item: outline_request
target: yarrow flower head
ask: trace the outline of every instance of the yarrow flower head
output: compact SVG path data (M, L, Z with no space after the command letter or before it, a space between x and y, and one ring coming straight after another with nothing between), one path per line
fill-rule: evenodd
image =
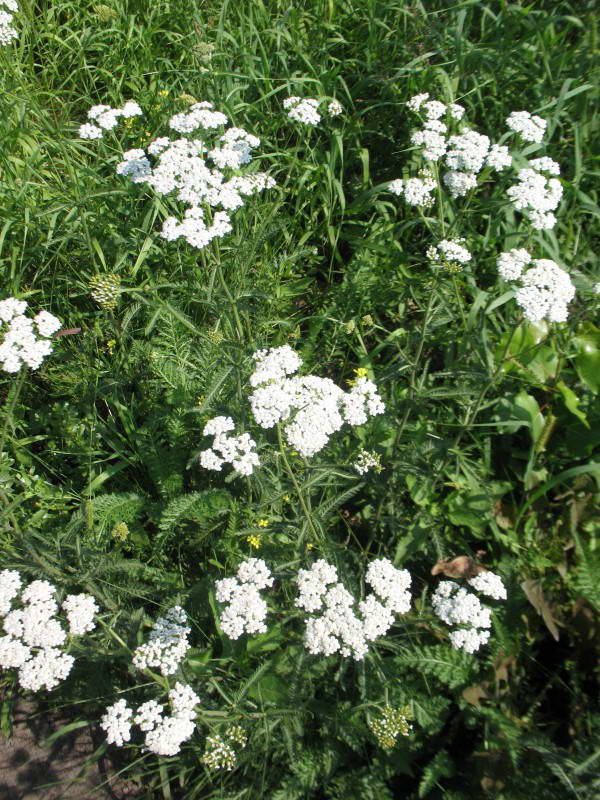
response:
M384 412L384 405L373 382L364 377L357 378L349 392L345 392L329 379L313 375L289 377L296 371L302 362L290 347L257 351L254 355L257 367L250 379L250 385L256 387L249 399L255 420L262 427L267 429L284 422L284 432L289 445L303 456L310 457L320 451L327 443L331 435L340 429L345 422L351 425L365 424L367 418Z
M399 196L403 195L407 203L410 205L425 207L432 205L434 200L432 194L436 188L437 184L432 174L424 169L419 177L412 177L405 180L400 179L396 179L390 182L388 186L389 191Z
M452 272L460 271L462 265L468 263L472 258L471 253L461 244L466 240L462 239L442 240L436 245L429 247L427 251L427 257L433 264L438 265Z
M294 605L310 613L322 611L321 616L307 618L304 641L306 647L311 654L331 655L337 652L346 657L352 655L355 660L362 660L368 651L368 643L385 634L394 623L394 613L405 614L410 608L409 587L412 579L406 570L397 570L386 558L372 561L367 571L366 580L373 588L376 594L369 594L364 601L358 602L359 616L353 611L354 598L337 579L337 569L321 559L314 563L310 570L300 570L297 577L299 593Z
M448 626L457 626L448 636L454 649L462 649L470 653L474 653L489 640L491 623L490 610L482 605L478 597L454 581L440 581L432 599L432 606L435 614ZM484 572L467 581L471 587L495 599L506 599L506 591L500 577L490 572Z
M336 100L332 100L328 105L328 114L332 117L340 116L343 112L343 108L341 104Z
M0 636L0 668L18 668L18 679L21 687L34 691L44 688L51 690L67 677L74 663L74 658L60 649L67 639L67 633L56 616L59 610L55 597L56 589L50 582L36 579L21 591L22 581L17 571L4 569L0 574L0 615L3 619L4 636ZM94 599L89 594L68 595L63 604L63 610L67 612L70 636L79 636L94 629L95 625L93 618L99 609ZM18 598L21 606L11 610L12 605Z
M553 212L559 204L563 193L562 185L557 178L548 178L533 168L524 168L519 171L517 177L517 183L507 189L507 195L517 209L522 211L529 220L533 228L541 230L551 229L556 223L556 218Z
M119 122L119 118L129 119L143 114L142 110L138 103L134 101L127 101L121 108L115 108L102 104L93 106L88 112L87 116L92 122L82 124L79 129L79 137L85 139L102 139L104 130L111 130L115 128Z
M521 287L516 290L515 298L525 317L532 322L538 322L545 318L551 322L564 322L568 316L568 304L575 296L575 289L568 274L553 261L546 259L533 259L526 250L515 248L500 255L497 260L498 270L502 278L508 281L520 281Z
M91 279L89 286L92 299L104 310L111 311L115 309L117 305L120 289L120 277L113 273L96 276Z
M297 96L293 96L286 98L283 102L284 109L288 111L288 118L306 125L315 126L320 122L321 117L318 111L319 101L313 98L301 98Z
M265 623L267 611L267 605L260 595L260 591L273 585L273 576L263 559L249 558L239 565L236 577L223 579L216 582L216 597L217 601L226 605L220 617L220 625L224 633L231 639L238 639L244 632L248 634L265 633L267 629Z
M234 424L232 418L220 416L211 420L204 426L203 435L214 435L212 447L201 452L199 457L201 466L211 470L220 471L224 464L230 463L238 475L250 475L256 466L260 466L260 460L255 451L256 443L247 433L234 437L227 434L228 431L233 430Z
M48 312L42 311L32 319L26 316L27 302L18 300L13 297L0 301L0 337L4 337L0 343L0 365L3 370L10 373L18 372L23 363L35 370L39 368L45 357L52 353L53 347L49 339L61 326L61 321Z
M547 123L546 120L527 111L518 111L510 114L506 121L508 128L519 134L524 141L531 142L540 143L543 139Z
M0 0L0 41L0 45L9 45L10 43L18 38L18 31L12 26L13 16L10 12L18 12L18 5L16 0ZM10 10L7 11L1 7L2 6Z
M188 638L191 630L187 625L187 613L179 606L175 606L168 610L164 617L159 617L154 624L151 631L147 642L137 647L133 654L132 663L137 669L158 668L163 675L169 675L175 673L190 646Z

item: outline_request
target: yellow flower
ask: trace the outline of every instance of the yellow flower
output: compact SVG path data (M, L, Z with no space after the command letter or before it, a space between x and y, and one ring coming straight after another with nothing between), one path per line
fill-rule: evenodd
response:
M314 548L314 544L312 542L308 542L306 546L307 550L312 550Z
M354 370L355 373L357 377L367 377L368 373L367 369L365 368L359 368Z
M259 519L257 525L261 528L267 528L269 524L269 521L266 519Z
M290 497L288 494L284 494L286 495L283 495L282 499L284 502L289 503L290 501Z
M158 92L158 96L161 97L166 97L169 95L169 91L163 89Z
M260 548L261 544L261 537L256 535L249 535L246 540L252 547L256 549Z

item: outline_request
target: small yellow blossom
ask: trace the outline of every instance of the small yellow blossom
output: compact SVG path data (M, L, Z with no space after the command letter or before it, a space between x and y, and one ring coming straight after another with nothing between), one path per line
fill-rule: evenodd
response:
M269 521L266 519L259 519L257 525L261 528L267 528L269 524Z
M307 550L312 550L314 548L314 544L312 542L308 542L306 546Z
M286 495L283 495L282 499L284 502L289 503L290 501L290 497L288 494L284 494Z
M158 92L158 96L163 98L168 96L169 95L169 91L164 89Z
M261 545L261 537L256 535L249 535L246 540L251 546L252 547L256 549L259 549Z
M367 369L365 368L359 368L354 370L355 373L358 378L363 377L367 377L368 373Z

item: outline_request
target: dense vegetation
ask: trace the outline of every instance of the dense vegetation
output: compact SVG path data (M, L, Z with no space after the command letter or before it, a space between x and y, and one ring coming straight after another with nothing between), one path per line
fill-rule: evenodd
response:
M599 626L600 592L600 272L598 265L598 16L593 2L402 2L398 0L220 0L112 0L108 3L21 0L13 21L19 38L0 49L0 298L16 297L58 316L63 326L41 368L0 373L0 446L1 569L18 570L24 580L47 579L61 592L93 594L100 608L96 629L68 645L77 662L66 680L36 698L97 729L107 706L124 696L136 704L163 696L172 683L158 672L134 670L131 659L158 616L178 603L187 611L191 646L176 675L199 694L195 733L172 758L143 751L137 733L126 748L101 747L140 787L140 796L231 799L531 798L531 792L589 800L600 796ZM202 248L160 237L164 218L183 215L180 201L115 173L123 154L169 134L168 119L208 100L234 125L260 138L252 163L276 181L231 215L232 231ZM423 93L465 107L464 123L510 149L516 169L530 157L549 156L560 164L561 199L554 228L536 229L506 198L516 171L487 171L468 195L452 199L435 171L435 203L416 207L389 191L390 181L414 176L426 161L410 138L419 121L405 103ZM249 413L254 351L286 345L303 358L301 373L328 378L346 392L366 377L375 383L386 409L359 426L343 426L317 454L303 458L276 429L262 430ZM359 598L369 562L384 557L412 575L412 607L359 659L306 652L295 577L319 558L335 565L346 588ZM490 641L473 654L454 648L430 601L442 574L463 583L480 565L503 577L508 599L494 603ZM497 257L512 248L525 248L537 259L552 259L568 274L576 290L565 322L529 321L515 299L515 287L498 277ZM276 581L266 593L268 632L231 639L223 631L214 586L250 557L265 559ZM249 476L201 468L204 424L221 414L257 439L260 464ZM93 141L77 134L92 105L120 107L130 99L144 110ZM548 121L542 145L508 134L507 116L524 108ZM289 119L282 102L290 96L318 98L323 119L314 126ZM22 690L13 669L0 672L3 733L9 736L11 707ZM466 264L432 259L427 250L442 240L459 238L472 256ZM230 737L235 768L219 768L204 756L209 736ZM360 475L353 466L362 447L380 459L380 467ZM379 722L388 715L401 735L385 741ZM332 99L344 107L339 117L323 113Z

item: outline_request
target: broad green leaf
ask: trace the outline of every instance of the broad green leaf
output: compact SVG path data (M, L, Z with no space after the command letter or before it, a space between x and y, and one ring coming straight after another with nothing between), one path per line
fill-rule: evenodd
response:
M575 365L579 377L588 387L593 393L600 393L600 329L590 322L584 322L579 328L578 332L572 339L577 350L577 355L575 359Z
M560 392L563 398L566 408L584 424L588 429L590 426L586 415L579 407L580 400L577 396L563 381L561 381L555 385Z

